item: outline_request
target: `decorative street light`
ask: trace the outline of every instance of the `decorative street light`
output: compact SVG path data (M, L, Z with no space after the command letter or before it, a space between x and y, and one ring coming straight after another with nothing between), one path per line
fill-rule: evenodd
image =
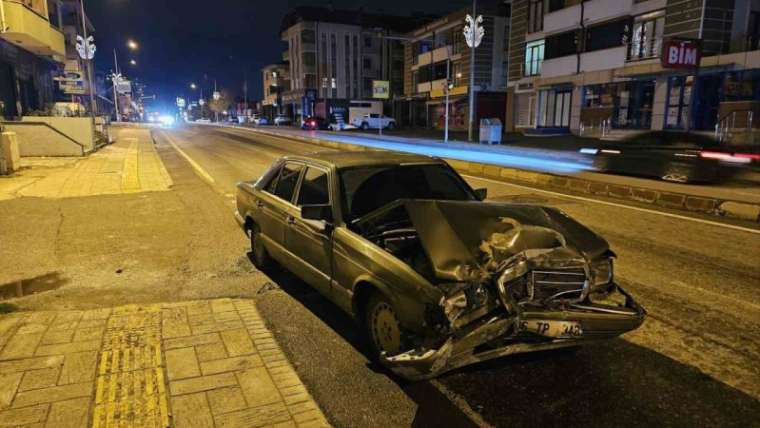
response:
M139 44L135 41L131 39L127 41L127 47L131 50L136 50L139 48Z
M470 47L470 73L469 96L469 117L468 138L469 142L473 140L474 117L475 87L475 76L474 72L475 64L475 49L480 45L485 34L485 30L482 26L483 21L483 17L476 14L476 0L473 0L473 6L472 15L467 15L465 19L466 24L463 30L463 34L468 47Z

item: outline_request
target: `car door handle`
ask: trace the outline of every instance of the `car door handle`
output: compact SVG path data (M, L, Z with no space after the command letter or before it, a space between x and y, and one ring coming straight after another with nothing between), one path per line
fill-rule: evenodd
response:
M290 215L286 217L287 224L293 225L294 223L295 225L295 220L294 216Z

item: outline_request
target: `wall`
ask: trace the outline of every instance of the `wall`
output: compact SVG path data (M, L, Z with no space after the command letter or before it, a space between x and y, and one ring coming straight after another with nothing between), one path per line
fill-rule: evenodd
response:
M39 117L29 116L22 117L22 122L43 122L48 124L52 127L74 140L83 146L85 151L91 151L94 146L94 137L91 118L87 117L61 117L41 116Z
M83 147L70 139L65 137L50 127L43 124L10 122L4 122L3 125L6 131L15 133L18 141L20 154L22 157L37 156L83 156L85 152Z

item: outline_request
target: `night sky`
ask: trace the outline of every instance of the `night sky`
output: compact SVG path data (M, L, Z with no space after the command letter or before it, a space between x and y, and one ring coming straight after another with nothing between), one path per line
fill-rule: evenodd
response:
M304 5L327 6L331 2L310 0L272 1L246 0L85 0L87 11L96 29L95 37L98 50L96 59L99 71L110 72L113 68L113 49L117 48L120 68L127 77L138 79L147 85L146 95L156 94L160 99L152 108L171 108L176 96L189 96L193 93L189 87L190 81L206 87L205 92L211 91L216 77L219 87L242 97L244 77L247 73L249 85L249 99L258 100L262 97L261 69L264 65L280 61L284 45L279 38L279 30L282 17L292 7ZM347 1L332 1L335 8L356 9L362 5L366 11L403 15L416 11L432 14L444 14L472 3L467 0L444 1L418 0ZM125 47L129 38L136 40L140 45L139 51L134 55ZM129 65L129 59L136 59L137 67Z

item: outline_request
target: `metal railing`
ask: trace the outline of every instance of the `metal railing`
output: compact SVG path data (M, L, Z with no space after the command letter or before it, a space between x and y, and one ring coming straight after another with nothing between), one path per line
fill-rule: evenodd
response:
M597 122L592 122L588 124L581 122L579 132L580 136L584 136L586 133L588 131L593 133L596 129L600 129L601 137L603 138L609 135L612 127L612 116L608 117L608 118L600 120Z
M754 116L754 111L750 109L744 109L740 110L735 110L727 113L721 117L719 117L715 126L715 137L718 141L723 142L727 141L733 137L737 130L741 130L748 132L751 142L754 142L753 124ZM741 115L746 115L746 122L744 122L745 126L740 128L736 127L737 118Z

